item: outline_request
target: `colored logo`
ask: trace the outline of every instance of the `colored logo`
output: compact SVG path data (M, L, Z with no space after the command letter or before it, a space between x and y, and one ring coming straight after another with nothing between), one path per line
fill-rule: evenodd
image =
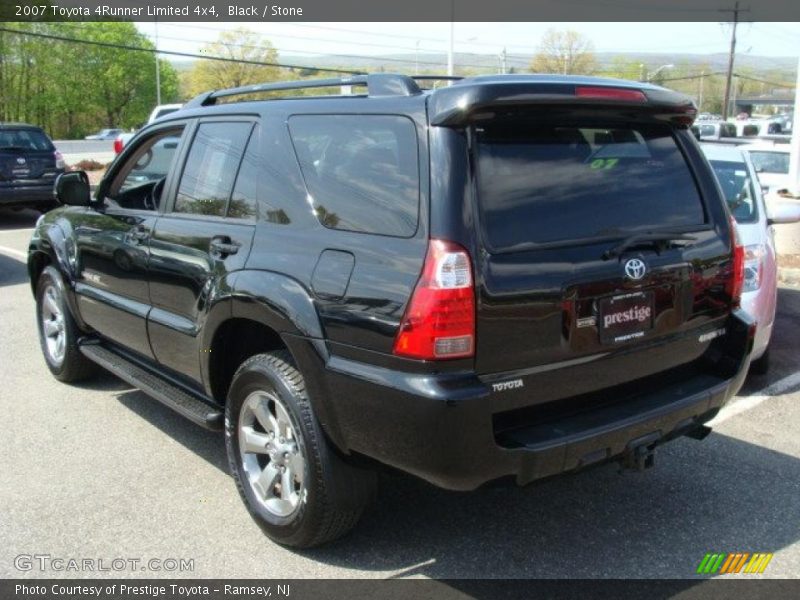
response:
M774 553L707 553L697 568L696 573L701 574L732 574L736 573L755 574L759 574L763 573L772 559Z
M624 266L625 273L631 280L639 280L646 274L646 267L644 262L636 257L627 261Z

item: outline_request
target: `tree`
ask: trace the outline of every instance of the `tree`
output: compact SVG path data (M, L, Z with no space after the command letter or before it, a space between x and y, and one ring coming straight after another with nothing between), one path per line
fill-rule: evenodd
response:
M597 68L597 62L594 55L594 46L590 39L574 30L560 31L549 29L544 35L539 45L530 67L532 72L541 73L580 74L592 74Z
M249 62L226 62L211 60L197 60L186 78L186 89L192 96L210 90L237 87L277 80L280 76L280 67L251 63L276 63L278 58L277 52L270 43L254 32L245 28L239 28L222 32L215 42L205 45L201 50L202 54Z
M67 23L25 23L5 24L19 33L0 32L0 120L25 121L40 125L56 138L80 137L101 127L131 127L143 123L156 103L154 46L132 23L112 22L82 24L78 31ZM177 98L177 75L169 62L161 60L161 97L168 102ZM25 32L141 48L141 51L49 39L24 35Z

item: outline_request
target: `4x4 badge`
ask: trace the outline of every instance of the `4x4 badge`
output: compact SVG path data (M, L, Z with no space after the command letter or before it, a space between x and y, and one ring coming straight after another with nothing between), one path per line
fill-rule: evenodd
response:
M626 276L633 280L639 280L646 274L646 264L640 259L634 258L626 261L624 268Z

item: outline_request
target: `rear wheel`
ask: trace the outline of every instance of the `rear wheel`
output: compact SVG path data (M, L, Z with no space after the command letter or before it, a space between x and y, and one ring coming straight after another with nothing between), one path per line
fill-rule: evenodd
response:
M753 374L758 375L765 375L768 373L770 366L770 350L768 346L767 348L760 358L756 360L751 362L750 370Z
M57 379L64 382L75 382L87 378L96 372L97 366L81 353L77 343L80 336L80 331L70 312L64 296L64 285L60 273L53 266L46 266L38 280L36 297L37 305L37 317L40 345L48 368Z
M307 397L302 376L295 367L288 352L278 351L250 357L235 373L228 396L225 422L226 446L231 470L240 493L251 515L270 538L281 544L301 548L319 545L342 536L354 526L373 497L376 485L376 473L346 464L331 448L324 436Z

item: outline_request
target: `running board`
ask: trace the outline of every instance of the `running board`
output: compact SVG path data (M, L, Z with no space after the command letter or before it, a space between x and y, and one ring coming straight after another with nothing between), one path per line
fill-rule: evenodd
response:
M223 429L224 416L222 412L173 384L141 367L134 362L96 343L79 345L80 350L86 357L130 384L174 410L181 415L206 429L218 431Z

